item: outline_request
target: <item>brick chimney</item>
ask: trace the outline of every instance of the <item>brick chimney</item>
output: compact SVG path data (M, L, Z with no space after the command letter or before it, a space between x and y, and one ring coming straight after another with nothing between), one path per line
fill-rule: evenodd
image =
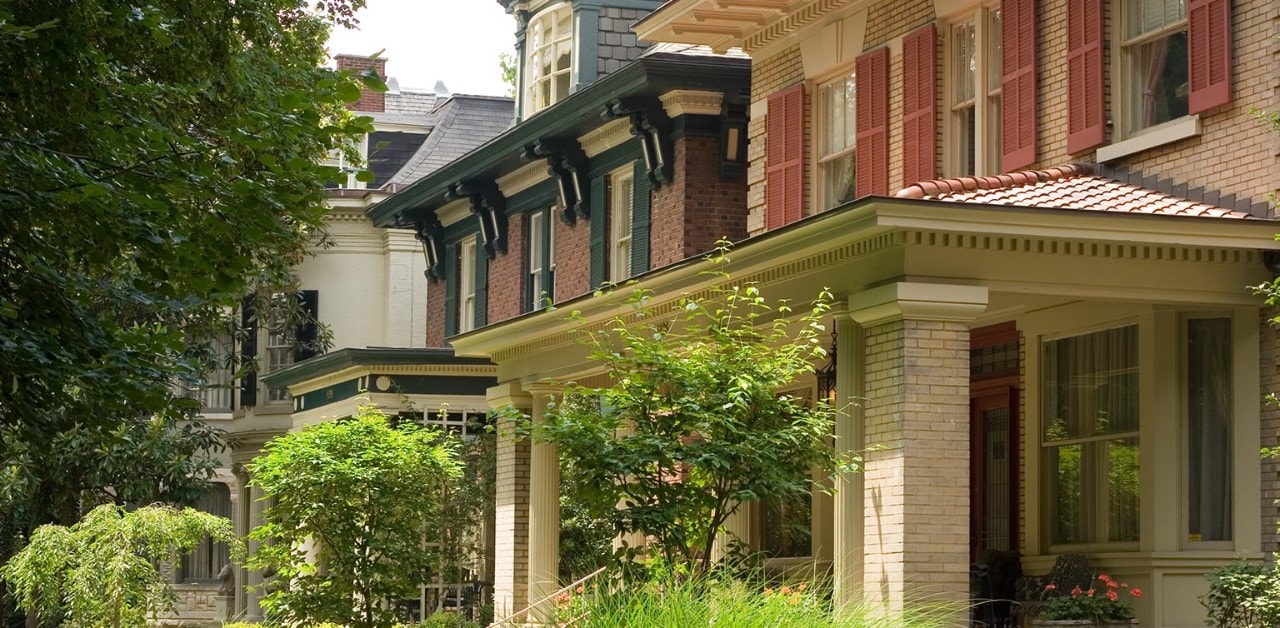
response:
M372 68L383 81L387 80L385 69L386 59L380 57L373 59L367 56L344 54L335 55L337 70L356 70L357 75L363 70ZM360 99L352 103L348 103L347 107L353 111L376 112L385 112L385 94L381 92L376 92L362 86Z

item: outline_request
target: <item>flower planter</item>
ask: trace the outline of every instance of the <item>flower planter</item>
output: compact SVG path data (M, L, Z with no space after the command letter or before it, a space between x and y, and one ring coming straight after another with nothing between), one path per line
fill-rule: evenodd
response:
M1137 619L1125 620L1112 620L1100 622L1096 622L1092 620L1053 620L1037 619L1032 622L1032 626L1041 627L1054 627L1063 628L1067 627L1078 628L1123 628L1137 626L1139 623Z

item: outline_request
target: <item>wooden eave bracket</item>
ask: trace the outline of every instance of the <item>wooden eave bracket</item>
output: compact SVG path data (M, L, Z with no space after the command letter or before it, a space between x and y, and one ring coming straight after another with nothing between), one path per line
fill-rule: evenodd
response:
M525 147L521 157L528 162L540 158L545 158L548 166L548 173L556 179L563 206L560 218L566 224L573 226L578 218L590 220L590 205L585 182L588 170L588 159L579 142L575 139L540 139L534 143Z
M627 116L631 123L631 134L641 140L646 169L649 179L656 189L673 180L672 147L670 140L670 121L659 99L655 97L629 97L609 101L601 117L607 120Z
M427 268L424 274L429 280L436 281L444 277L443 252L444 228L432 209L414 224L416 238L423 244L427 262Z
M468 180L449 185L445 197L446 201L465 197L470 200L472 213L477 216L484 247L490 259L494 258L499 253L507 253L507 232L506 199L494 180Z

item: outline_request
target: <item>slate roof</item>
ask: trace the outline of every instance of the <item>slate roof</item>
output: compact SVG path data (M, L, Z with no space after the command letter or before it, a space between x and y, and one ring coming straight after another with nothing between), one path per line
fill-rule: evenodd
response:
M1073 164L1043 170L1021 171L993 176L966 177L925 181L909 185L896 193L896 197L963 203L1122 213L1240 219L1255 218L1250 212L1183 197L1094 173L1094 168L1087 164ZM1193 196L1207 197L1202 190ZM1239 205L1233 201L1222 205Z
M436 107L429 116L432 129L426 140L398 173L390 179L389 184L400 186L409 184L466 154L509 128L514 120L514 102L511 98L454 94Z

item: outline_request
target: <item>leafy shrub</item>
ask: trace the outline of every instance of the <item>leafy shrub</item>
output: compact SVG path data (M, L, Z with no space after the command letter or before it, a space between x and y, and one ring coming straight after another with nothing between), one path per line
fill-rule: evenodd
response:
M1280 625L1280 576L1274 564L1238 561L1219 568L1208 575L1210 590L1208 594L1201 596L1200 601L1208 610L1207 624L1211 626L1245 628Z
M479 624L469 620L464 616L460 614L451 612L440 611L433 614L428 617L420 624L420 628L477 628Z

